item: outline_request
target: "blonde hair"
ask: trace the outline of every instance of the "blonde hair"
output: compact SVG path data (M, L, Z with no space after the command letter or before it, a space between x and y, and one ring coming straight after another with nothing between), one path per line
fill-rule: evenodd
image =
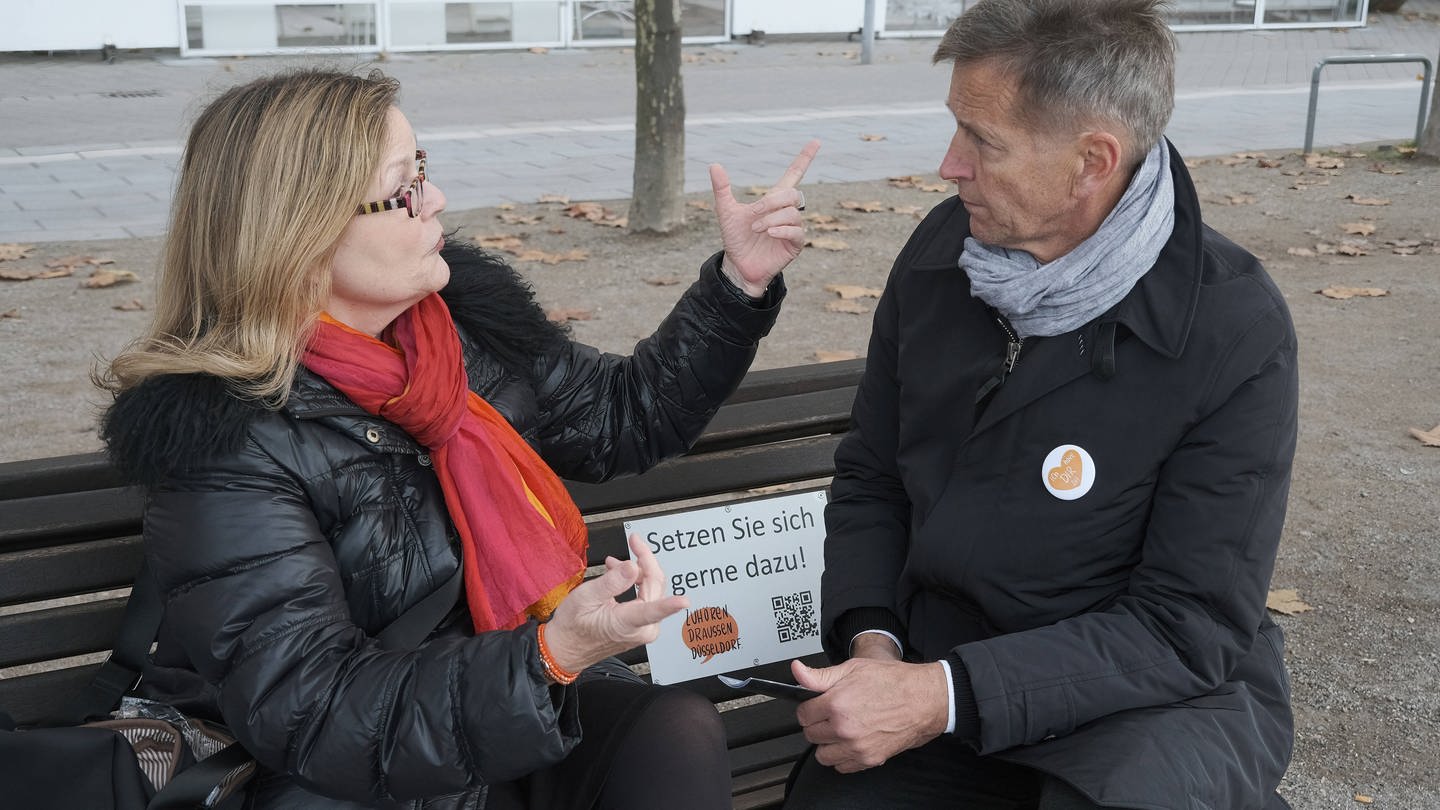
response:
M159 374L202 373L226 379L235 392L277 408L287 397L311 329L329 294L330 266L336 244L372 180L382 154L388 113L398 93L398 82L375 71L364 77L336 71L308 69L267 77L231 89L205 107L190 132L175 193L159 279L154 319L147 332L116 357L96 382L117 394Z

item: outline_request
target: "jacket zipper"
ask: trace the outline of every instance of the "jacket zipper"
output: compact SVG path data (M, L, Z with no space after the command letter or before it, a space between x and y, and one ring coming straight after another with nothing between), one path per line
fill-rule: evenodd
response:
M1006 335L1007 345L1001 367L997 373L979 387L975 396L976 414L977 419L996 391L1013 371L1017 364L1023 347L1024 338L1019 337L1005 318L992 309L997 324Z
M1000 382L1003 383L1004 379L1012 372L1017 364L1023 346L1024 338L1019 337L1005 318L997 313L995 317L997 323L1005 334L1008 341L1005 358L1000 375Z

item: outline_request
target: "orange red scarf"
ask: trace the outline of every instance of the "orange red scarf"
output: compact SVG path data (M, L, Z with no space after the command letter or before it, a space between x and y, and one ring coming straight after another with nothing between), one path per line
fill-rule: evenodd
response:
M302 362L368 412L396 424L430 451L450 515L462 540L463 577L468 605L476 631L514 628L531 616L546 619L563 597L580 582L584 572L587 531L580 513L557 476L492 406L468 388L460 342L447 306L437 294L430 294L401 315L392 326L394 347L323 315Z

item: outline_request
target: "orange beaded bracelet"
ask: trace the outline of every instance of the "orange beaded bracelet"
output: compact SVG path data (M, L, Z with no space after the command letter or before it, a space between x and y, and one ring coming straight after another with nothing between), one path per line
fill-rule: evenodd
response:
M559 666L553 657L545 639L546 623L540 623L537 628L538 648L543 668L547 676L555 683L561 685L567 685L574 682L578 677L580 673L571 673Z

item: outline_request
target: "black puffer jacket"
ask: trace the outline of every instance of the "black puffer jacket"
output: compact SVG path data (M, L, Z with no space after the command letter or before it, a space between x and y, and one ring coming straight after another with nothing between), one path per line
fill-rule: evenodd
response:
M273 412L234 397L219 380L194 374L154 378L120 395L106 418L105 434L113 461L150 491L145 516L146 555L167 602L159 646L146 680L148 694L224 720L267 771L257 784L258 807L482 807L486 783L509 780L561 759L578 740L574 690L548 687L535 652L533 627L474 635L461 608L448 625L416 650L383 652L371 636L447 580L458 565L454 531L426 451L398 427L366 413L316 376L302 371L284 408ZM561 476L586 482L637 472L687 449L739 381L776 316L784 285L777 279L763 302L750 303L720 276L714 257L656 332L623 358L571 342L546 322L524 286L504 264L451 247L452 280L444 295L460 328L471 386L500 411Z

